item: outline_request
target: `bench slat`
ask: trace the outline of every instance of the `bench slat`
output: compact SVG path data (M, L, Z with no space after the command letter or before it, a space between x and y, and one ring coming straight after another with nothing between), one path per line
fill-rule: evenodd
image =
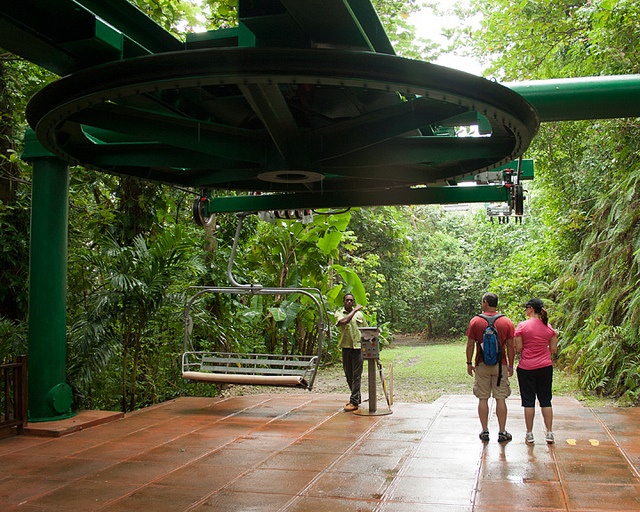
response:
M186 353L199 356L216 357L223 357L239 358L244 360L255 359L267 359L286 360L313 359L318 356L298 355L263 354L261 353L243 353L207 351L195 351Z
M289 367L306 367L311 365L313 361L312 359L306 360L286 360L288 361L269 359L252 359L232 358L210 357L203 357L201 360L202 364L218 364L222 365L226 364L231 365L254 366Z
M202 372L215 373L240 374L244 374L249 375L253 374L266 375L303 375L308 371L305 369L300 370L263 368L255 369L257 368L237 367L215 366L207 366L203 365L198 370Z
M221 374L186 371L182 374L185 379L197 381L224 383L251 385L279 386L297 387L308 388L306 380L301 377L295 376L274 376L252 375Z

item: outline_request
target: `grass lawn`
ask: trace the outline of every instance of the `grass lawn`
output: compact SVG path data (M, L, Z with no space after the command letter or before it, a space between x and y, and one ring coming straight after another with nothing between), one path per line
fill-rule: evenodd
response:
M394 401L403 402L432 402L442 395L451 394L472 394L473 378L468 375L466 370L465 339L438 343L424 343L408 345L391 344L381 351L380 360L383 366L386 380L391 384ZM599 406L614 403L610 400L587 394L580 389L576 377L556 368L554 372L553 392L555 396L572 396L589 406ZM519 395L517 378L515 374L510 380L513 395ZM362 378L366 378L366 370Z

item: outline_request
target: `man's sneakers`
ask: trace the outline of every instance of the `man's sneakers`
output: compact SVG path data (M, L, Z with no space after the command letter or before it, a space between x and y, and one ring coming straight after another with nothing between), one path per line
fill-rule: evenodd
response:
M512 435L506 431L503 431L498 433L498 441L499 443L503 443L508 442L512 440ZM484 442L488 442L490 440L490 436L489 431L482 431L479 435L480 440Z
M503 431L498 433L498 443L504 443L508 442L512 440L512 436L508 431ZM552 431L548 431L545 436L545 442L552 445L555 441L554 433ZM533 432L527 432L525 436L525 441L527 445L534 445L534 437ZM479 435L480 440L484 442L488 442L490 438L489 431L482 431Z
M357 410L358 410L359 407L356 405L349 402L344 407L344 411L351 412Z
M512 435L505 430L506 431L499 432L498 437L498 442L501 443L508 442L512 440Z

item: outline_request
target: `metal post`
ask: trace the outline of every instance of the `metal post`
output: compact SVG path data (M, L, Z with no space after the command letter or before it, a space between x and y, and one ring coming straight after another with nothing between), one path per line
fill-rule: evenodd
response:
M368 367L368 383L369 405L369 413L376 413L377 411L376 379L376 360L372 359L367 359Z
M43 149L31 131L26 137L24 159L33 163L29 283L28 344L29 369L28 380L29 421L34 422L64 419L74 415L71 410L72 392L66 381L66 282L67 260L69 166Z
M17 429L20 434L27 425L28 411L28 397L27 390L28 382L27 378L28 366L27 361L28 359L26 355L19 355L17 358L17 362L21 365L18 374L18 380L15 393L16 400L16 404L19 405L19 409L18 413L21 421L17 428Z
M380 330L376 327L361 327L359 330L361 334L362 358L367 361L368 373L368 391L369 399L368 410L360 409L353 412L357 415L386 415L391 414L390 403L388 409L378 410L377 403L376 367L379 363L379 338Z

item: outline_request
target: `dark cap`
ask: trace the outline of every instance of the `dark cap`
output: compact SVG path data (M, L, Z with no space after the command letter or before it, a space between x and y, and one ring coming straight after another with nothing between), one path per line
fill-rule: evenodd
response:
M525 307L531 306L535 311L540 311L542 310L544 306L542 301L538 298L531 298L525 305Z

